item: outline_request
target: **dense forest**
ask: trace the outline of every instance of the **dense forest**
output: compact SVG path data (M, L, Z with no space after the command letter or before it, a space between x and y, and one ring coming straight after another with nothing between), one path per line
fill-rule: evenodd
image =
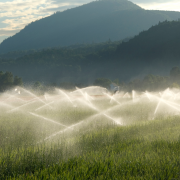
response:
M0 65L1 69L5 70L9 70L18 75L22 77L26 81L33 81L37 80L39 81L54 82L58 82L64 78L69 80L79 78L86 73L86 69L90 70L91 66L87 67L87 63L92 65L93 61L99 61L103 57L111 57L116 50L117 45L121 43L121 41L113 42L112 43L110 39L106 42L97 44L96 43L83 45L65 47L63 48L54 48L44 49L40 51L33 50L31 51L16 51L1 55L0 58ZM127 41L128 39L123 40Z
M128 43L124 42L118 46L117 51L118 55L122 57L126 57L147 58L178 58L180 57L180 53L179 49L180 45L180 18L179 21L167 21L161 22L156 26L152 26L148 31L144 31L139 34L129 41Z
M167 76L171 68L180 65L180 52L179 54L180 40L179 32L180 28L180 22L176 21L164 21L155 26L152 27L147 31L142 32L133 38L126 39L123 41L112 42L110 39L103 43L99 43L85 44L73 46L57 48L47 48L42 50L20 51L16 51L1 55L0 58L0 66L2 71L9 71L23 78L24 82L39 81L45 83L54 83L58 84L62 83L71 84L72 82L76 84L87 84L85 85L93 84L94 80L98 78L117 79L124 82L132 81L133 79L142 78L148 74L153 74L161 76Z
M6 91L6 90L16 86L22 86L23 84L22 79L20 77L16 76L15 76L10 72L4 72L0 71L0 92Z
M141 31L146 30L152 26L158 24L159 21L163 21L168 20L168 21L177 20L180 16L180 12L160 11L149 10L145 10L129 1L125 0L102 0L100 1L94 1L90 3L74 8L61 12L57 12L50 16L36 21L31 23L14 36L10 37L3 41L0 45L0 54L12 51L16 51L47 48L52 47L66 46L73 45L81 44L105 42L110 38L112 41L116 41L121 40L127 37L131 37L137 34Z

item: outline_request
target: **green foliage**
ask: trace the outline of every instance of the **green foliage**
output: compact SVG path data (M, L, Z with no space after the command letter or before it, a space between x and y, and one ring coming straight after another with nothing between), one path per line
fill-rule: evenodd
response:
M161 22L157 25L152 27L146 31L143 31L126 43L120 44L117 49L117 53L120 57L139 58L141 60L146 57L146 61L151 61L151 63L155 63L156 65L163 66L164 63L171 63L169 62L172 61L172 58L175 59L177 64L177 58L180 58L180 53L178 48L180 44L180 34L178 33L180 28L180 22L178 21L165 21ZM159 63L155 62L158 58ZM164 61L160 61L160 59L165 59Z
M76 45L68 47L52 48L35 51L15 52L2 55L0 59L0 65L3 70L8 70L15 74L23 78L24 81L28 82L37 81L50 83L54 82L58 84L66 81L76 83L87 83L92 84L97 77L106 77L110 79L118 79L126 82L135 77L140 77L147 72L151 74L167 74L167 71L172 67L180 65L179 61L180 55L178 47L180 46L178 39L180 38L179 35L180 22L170 22L166 21L158 24L159 25L154 26L147 31L142 32L138 36L131 38L128 42L122 41L113 42L109 41L103 43L85 44ZM157 86L157 90L161 86L167 86L167 79L159 76L160 77L149 77L148 83L144 82L144 87L152 81L148 88L153 89ZM179 84L179 77L170 73L170 78L171 82L168 86L174 82ZM130 82L131 86L136 89L139 87L138 82ZM14 59L7 58L9 57L14 58Z
M35 82L33 86L34 89L40 89L42 86L40 82Z
M17 86L22 86L23 84L22 79L20 77L16 76L14 78L14 85Z
M22 86L23 84L22 79L17 76L14 77L12 73L10 72L5 72L5 73L1 71L0 72L0 91L4 91L13 87L14 86Z
M146 75L143 79L137 79L137 78L133 80L126 84L124 83L125 84L120 84L121 89L128 91L136 90L141 91L147 91L145 90L152 91L163 90L169 87L170 85L173 81L171 81L169 77L160 76L156 75L148 74L150 75Z
M145 89L152 90L159 90L164 89L168 86L169 82L168 80L169 80L167 77L159 76L152 75L148 75L144 77L143 82L144 89L147 88Z
M64 142L63 146L61 145L51 144L50 148L44 145L39 146L31 146L30 148L14 150L7 151L2 154L0 176L1 174L1 179L48 179L86 179L90 178L99 179L158 179L177 179L180 177L179 170L180 166L179 161L179 155L180 141L178 140L179 118L173 118L168 120L164 119L160 121L148 123L143 125L120 128L113 126L105 128L100 128L90 133L82 135L81 137L76 137L77 144L73 145L69 145Z

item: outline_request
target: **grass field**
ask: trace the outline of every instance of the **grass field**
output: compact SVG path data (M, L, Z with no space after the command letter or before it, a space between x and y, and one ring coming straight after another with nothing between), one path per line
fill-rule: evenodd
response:
M12 90L1 94L0 99L0 179L83 179L163 179L180 180L180 120L179 109L180 103L179 92L168 90L161 93L140 93L126 94L122 92L113 96L109 95L103 88L94 87L75 91L71 93L60 90L56 90L53 94L47 94L38 97L25 89L20 88L16 91Z

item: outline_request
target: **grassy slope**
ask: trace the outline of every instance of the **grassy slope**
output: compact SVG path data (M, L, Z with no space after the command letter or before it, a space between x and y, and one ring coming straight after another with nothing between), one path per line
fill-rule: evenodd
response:
M99 128L89 133L82 135L77 135L74 139L70 139L71 143L62 147L52 144L50 149L46 149L42 144L41 148L33 147L29 149L19 151L23 151L19 157L13 157L13 153L3 160L1 158L1 167L4 162L7 166L1 169L1 179L5 179L8 174L16 177L13 179L164 179L180 179L180 155L179 151L180 145L180 136L179 132L180 128L180 117L172 117L168 119L157 120L127 127L109 126L105 128ZM13 158L15 162L13 164Z

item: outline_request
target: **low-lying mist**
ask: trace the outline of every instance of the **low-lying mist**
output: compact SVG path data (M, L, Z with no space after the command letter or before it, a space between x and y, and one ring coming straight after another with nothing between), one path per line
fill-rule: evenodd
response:
M74 156L80 156L92 150L94 151L107 146L116 142L123 142L126 140L141 139L148 142L160 140L170 141L170 142L179 140L178 134L180 106L180 91L177 89L167 89L161 92L139 92L135 91L129 92L125 92L119 91L115 92L111 92L104 88L96 86L81 88L71 91L67 91L56 88L53 92L40 95L24 88L20 87L6 91L0 95L0 132L1 136L0 143L0 151L2 154L1 160L2 164L2 169L3 173L8 165L11 169L7 174L12 175L17 167L23 172L31 171L37 167L31 164L37 164L47 167L61 161L65 161ZM27 165L21 165L23 161ZM7 161L8 157L12 160Z

